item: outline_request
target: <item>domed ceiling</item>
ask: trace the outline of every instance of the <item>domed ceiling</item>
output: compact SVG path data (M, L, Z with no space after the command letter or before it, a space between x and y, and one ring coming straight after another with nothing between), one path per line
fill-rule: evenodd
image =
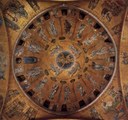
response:
M95 100L104 90L108 84L111 80L114 71L116 60L116 50L115 45L111 38L103 26L94 18L86 12L77 8L73 6L61 5L63 6L56 6L47 10L32 20L29 24L23 31L17 42L14 53L14 67L13 67L16 78L22 88L30 98L40 106L51 111L58 113L65 113L65 114L76 111L82 108L87 106Z
M127 40L128 36L127 32L128 26L127 1L123 0L118 0L112 1L108 0L98 1L100 0L76 1L44 1L28 0L24 1L12 0L10 1L6 0L0 2L1 10L0 23L0 27L2 34L0 37L0 82L1 86L0 91L0 101L1 119L6 120L19 120L58 119L72 119L113 120L127 120L127 92L128 94L127 85L128 87L127 78Z

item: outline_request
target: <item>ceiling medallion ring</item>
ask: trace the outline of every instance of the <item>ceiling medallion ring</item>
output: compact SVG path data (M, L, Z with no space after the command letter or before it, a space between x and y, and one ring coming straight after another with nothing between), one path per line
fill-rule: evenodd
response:
M99 97L104 93L111 83L113 78L116 71L117 61L117 50L116 45L111 35L105 26L93 15L87 11L77 7L68 5L62 5L54 7L59 11L54 17L53 21L50 20L50 14L53 9L49 8L35 16L22 31L17 40L15 46L13 53L13 60L12 67L14 76L19 86L25 95L36 105L46 111L54 114L63 115L71 114L82 110L87 108L96 102ZM46 33L46 31L42 31L42 29L38 29L39 37L43 38L43 44L38 44L38 42L33 42L27 35L32 33L27 33L27 29L32 30L36 28L33 22L41 17L43 16L47 25L47 29L49 33ZM92 30L99 31L98 34L92 34L90 38L88 37L85 42L81 37L86 36L84 29L89 26ZM94 47L92 46L90 47L98 36L101 40L101 31L102 33L102 38L105 42L100 41L103 47L97 46L93 50L89 50ZM57 28L58 21L57 14L65 19L62 21L64 30L60 31ZM79 22L75 31L73 37L73 27L76 17L81 17L77 19ZM84 22L89 19L92 20L93 28L89 25L86 26ZM52 35L50 37L52 38L51 43L47 44L46 39L48 34ZM76 10L77 15L74 17L74 13L71 14L73 17L66 16L72 12L69 10ZM99 81L99 83L94 80L97 79L96 72L103 80ZM101 76L100 75L101 71L105 71L105 75ZM34 82L36 86L35 85L33 89L29 89ZM63 37L58 35L63 31ZM45 68L44 64L47 64L48 68ZM41 95L44 101L40 101ZM88 86L90 86L90 91L87 90ZM27 54L23 55L25 49ZM98 63L102 59L102 64ZM92 97L87 98L88 94ZM101 88L103 84L106 87ZM42 92L44 90L45 94L41 94ZM44 51L42 55L40 51ZM45 89L49 86L49 90ZM96 76L91 78L91 75ZM35 81L35 79L38 79L38 82ZM106 32L102 31L103 28ZM44 53L48 50L47 54ZM74 102L73 99L77 99ZM31 56L34 54L36 56ZM89 98L91 100L89 103ZM94 45L97 45L96 42ZM90 83L89 85L88 80ZM105 37L108 36L108 38Z
M74 57L71 53L67 51L62 51L64 52L59 53L56 59L57 64L60 68L64 69L68 69L71 68L74 63Z

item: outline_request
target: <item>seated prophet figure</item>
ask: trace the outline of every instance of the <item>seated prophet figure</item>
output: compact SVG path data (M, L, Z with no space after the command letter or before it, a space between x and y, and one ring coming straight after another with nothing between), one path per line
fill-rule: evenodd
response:
M38 5L36 0L26 0L29 4L34 10L35 11L39 10L40 8Z
M10 12L14 13L16 16L23 17L27 18L28 16L28 14L24 8L26 7L20 3L20 2L16 0L12 0L12 2L10 2L9 7Z

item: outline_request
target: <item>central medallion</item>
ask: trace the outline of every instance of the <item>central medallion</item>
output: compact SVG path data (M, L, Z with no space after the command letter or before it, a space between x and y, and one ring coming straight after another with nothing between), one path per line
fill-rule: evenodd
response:
M60 68L64 69L68 69L71 68L71 67L74 63L74 57L71 53L67 51L62 51L64 52L59 53L56 59L57 64Z

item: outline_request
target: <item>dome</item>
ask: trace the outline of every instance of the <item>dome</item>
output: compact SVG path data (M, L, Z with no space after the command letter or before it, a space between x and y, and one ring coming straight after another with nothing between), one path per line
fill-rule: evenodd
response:
M14 62L13 66L15 77L18 83L27 96L39 106L45 110L59 114L67 114L78 111L84 108L86 108L91 104L95 102L98 98L105 90L108 86L112 80L115 68L116 62L116 48L115 44L107 30L103 24L94 16L86 11L74 6L61 5L49 8L42 12L31 20L21 33L17 41L14 52L13 62Z

